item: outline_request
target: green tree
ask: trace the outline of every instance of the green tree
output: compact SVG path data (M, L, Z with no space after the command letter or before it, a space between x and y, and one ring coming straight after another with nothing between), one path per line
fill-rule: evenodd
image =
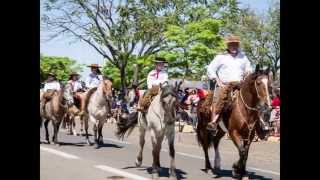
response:
M82 66L76 63L76 61L71 59L67 57L47 56L40 55L40 78L41 82L47 79L48 73L50 73L51 72L56 74L56 78L61 81L67 81L70 73L74 71L76 72L80 72L82 70Z
M280 68L280 10L279 1L276 1L270 8L266 14L259 15L251 9L249 8L242 9L238 17L233 19L223 27L227 33L232 33L241 36L241 46L253 64L257 64L270 65L272 71L276 80L277 78L277 72Z
M160 54L170 61L170 69L171 77L182 77L192 79L199 79L205 72L205 66L208 65L215 55L221 51L224 47L223 38L219 34L220 27L222 21L211 18L207 18L196 22L191 22L183 26L169 25L166 32L164 33L167 40L166 45L168 50L160 52Z

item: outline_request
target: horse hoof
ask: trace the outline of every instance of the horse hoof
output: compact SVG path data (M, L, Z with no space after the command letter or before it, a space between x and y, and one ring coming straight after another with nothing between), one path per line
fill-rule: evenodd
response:
M170 174L169 175L170 179L177 179L176 173L175 170L170 170Z
M95 149L99 149L100 147L100 145L99 144L95 144L94 148L95 146Z
M92 145L90 141L88 139L86 142L88 146L91 146Z
M48 140L44 140L45 145L46 144L50 144L50 141Z
M220 167L215 167L212 172L214 173L212 174L218 175L216 174L220 174L218 173L222 170L221 169Z
M141 167L142 163L142 161L140 161L136 160L135 163L136 167Z

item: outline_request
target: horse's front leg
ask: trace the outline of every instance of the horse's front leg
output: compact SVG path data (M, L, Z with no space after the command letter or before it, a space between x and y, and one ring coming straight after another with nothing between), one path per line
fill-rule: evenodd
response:
M61 122L57 120L53 120L52 123L53 121L54 133L54 134L52 138L53 143L57 145L59 144L58 141L58 135L59 127Z
M140 147L136 160L135 165L138 167L140 167L142 163L143 157L143 150L145 142L145 135L146 131L145 127L140 126L139 129L140 132L139 137L139 143Z
M151 130L151 134L150 132L153 149L152 152L153 156L153 160L152 171L153 178L158 178L160 170L161 165L160 164L160 153L162 141L164 136L162 135L164 134L159 134L162 132L156 132L153 130Z
M169 149L169 153L171 161L170 162L170 176L174 178L176 178L176 174L175 157L175 150L174 146L175 134L175 130L174 128L176 127L172 126L174 127L170 127L170 128L167 132L168 143Z
M50 141L49 138L48 125L50 121L51 120L45 119L44 123L45 131L45 143L48 143L49 145Z
M242 166L243 159L245 152L243 141L241 139L241 135L235 130L230 133L230 136L233 142L237 148L239 153L239 160L233 164L232 169L233 167L233 169L232 173L234 177L238 178L242 178L243 175Z
M103 140L102 129L103 131L104 120L99 120L98 127L98 143L99 145L103 145L104 144Z
M97 128L98 130L97 124L94 124L93 127L94 138L94 142L96 146L96 148L99 148L97 134Z
M85 128L85 132L86 140L87 145L91 145L91 143L89 139L88 129L89 127L88 120L88 118L89 120L88 115L83 115L81 119L83 119Z

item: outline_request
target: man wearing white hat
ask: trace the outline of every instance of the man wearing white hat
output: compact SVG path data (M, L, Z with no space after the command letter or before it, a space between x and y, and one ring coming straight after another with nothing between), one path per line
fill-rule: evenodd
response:
M208 130L213 130L211 131L217 132L217 124L219 119L219 115L224 107L224 106L228 99L228 95L233 88L234 84L239 84L240 81L243 80L246 75L252 71L250 62L247 58L244 53L239 50L240 38L232 35L226 38L227 50L224 54L217 55L214 59L209 65L207 70L209 78L216 81L217 85L217 90L216 88L212 106L212 111L211 120L208 124Z

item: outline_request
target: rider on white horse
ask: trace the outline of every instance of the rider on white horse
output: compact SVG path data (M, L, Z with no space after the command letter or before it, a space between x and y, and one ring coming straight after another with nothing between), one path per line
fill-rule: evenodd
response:
M165 63L167 63L167 62L164 58L158 57L154 60L156 67L155 65L155 69L150 72L149 73L147 77L147 85L148 89L146 93L142 97L139 102L139 106L137 110L140 111L146 111L148 108L153 98L153 97L157 95L159 90L160 84L165 82L168 81L168 74L165 70Z
M252 71L250 62L244 53L239 50L240 38L232 35L226 38L226 43L228 47L227 51L223 54L217 55L209 65L207 70L209 78L216 81L217 85L217 89L215 89L214 100L213 98L212 109L211 122L208 123L208 130L212 130L212 131L216 132L217 128L217 124L219 119L219 115L224 107L224 105L228 99L228 95L235 85L239 83L248 74Z

